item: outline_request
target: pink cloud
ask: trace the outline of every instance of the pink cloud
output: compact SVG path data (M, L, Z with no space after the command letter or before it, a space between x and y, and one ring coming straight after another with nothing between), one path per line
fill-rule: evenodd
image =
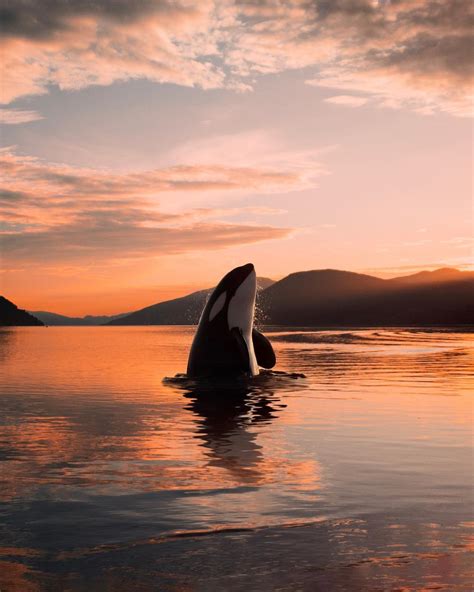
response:
M45 230L37 230L30 232L11 232L3 234L2 245L4 255L15 267L21 262L36 264L67 262L71 264L80 264L96 261L103 263L109 260L128 258L159 257L190 252L214 250L239 245L284 238L290 235L291 229L274 227L266 225L234 224L220 222L210 223L195 223L187 225L149 227L129 221L125 222L117 221L112 216L102 219L96 217L92 214L77 221L61 225ZM123 215L129 218L129 212L124 210Z
M3 69L1 102L7 103L22 95L46 93L48 85L55 84L62 89L75 90L92 85L107 85L119 80L145 78L159 82L170 82L187 86L199 85L204 88L222 87L223 73L208 60L201 60L202 56L215 53L216 48L212 33L214 17L211 2L205 0L195 5L177 2L173 4L159 0L133 3L97 1L93 3L80 1L67 4L54 0L45 2L20 2L5 9L2 48Z
M69 166L45 163L31 157L23 157L4 149L0 154L0 164L4 173L4 185L0 192L0 211L3 221L3 229L0 234L3 254L8 266L16 267L19 262L56 264L69 261L75 265L96 258L102 262L117 259L129 259L226 248L230 246L284 238L291 234L291 228L245 222L233 223L221 219L237 216L279 214L281 210L257 206L238 209L234 207L197 208L176 212L163 212L155 196L162 194L202 191L210 192L249 191L261 190L286 191L299 186L300 180L297 173L245 167L224 167L220 165L183 165L148 171L121 173L74 168Z
M328 103L351 107L359 107L367 103L369 99L365 98L351 95L337 95L323 99Z
M38 112L30 110L12 109L8 109L0 108L0 123L9 125L13 125L25 123L43 119L43 117Z
M267 1L256 4L244 4L243 12L249 20L230 53L233 66L240 75L247 75L316 66L316 74L308 79L309 84L348 91L361 92L373 95L381 106L409 107L423 114L440 110L456 115L468 115L471 111L473 70L470 25L472 18L472 4L466 0L374 2L370 0L336 0L329 2L318 0L308 3Z
M221 194L268 193L284 193L297 190L308 185L308 169L303 166L294 167L290 161L285 168L272 166L227 166L220 164L175 165L157 169L123 173L74 167L63 165L46 163L28 156L20 156L9 150L0 151L0 163L3 173L3 189L1 201L4 212L9 211L16 216L20 215L27 216L33 225L54 224L88 209L101 210L113 210L123 206L155 213L158 207L158 197L173 193L182 197L189 194L217 194L218 200L222 200ZM165 203L169 207L169 198Z
M51 84L70 90L139 78L205 88L226 88L242 91L249 90L256 76L295 69L314 68L308 83L349 92L362 92L374 97L378 105L386 107L408 107L425 114L441 110L454 115L468 115L471 106L473 65L471 51L472 3L467 0L443 0L375 2L371 0L314 0L308 3L297 0L263 0L259 2L206 0L196 3L147 0L141 2L107 1L63 3L58 0L13 2L4 10L2 52L3 61L2 102L7 103L24 95L45 93Z

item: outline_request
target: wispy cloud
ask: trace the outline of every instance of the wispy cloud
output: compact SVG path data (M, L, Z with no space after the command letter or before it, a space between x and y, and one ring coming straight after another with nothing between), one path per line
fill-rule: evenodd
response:
M320 160L322 153L335 147L316 148L310 149L289 150L278 134L261 129L255 129L229 134L219 134L198 139L194 139L182 144L168 153L167 163L173 164L177 162L190 162L200 166L205 167L217 164L224 167L230 161L235 168L284 171L286 175L293 174L297 182L293 181L294 188L305 189L315 186L319 177L329 174L327 168Z
M451 246L455 248L460 248L462 249L472 247L470 248L474 249L474 237L470 236L458 236L454 237L441 241L445 244Z
M369 95L380 106L395 108L406 106L426 115L439 109L457 116L469 114L471 106L473 65L471 51L472 3L467 0L394 0L385 2L369 0L310 0L278 0L240 1L204 0L198 2L147 0L134 2L97 0L66 3L59 0L17 0L2 9L2 52L4 67L1 101L7 103L24 95L47 93L49 84L70 90L139 78L205 88L227 88L242 91L250 89L256 76L305 68L313 69L308 84Z
M403 242L403 246L408 247L415 247L424 246L429 244L433 242L431 239L421 239L419 240Z
M323 170L322 166L313 160L301 160L299 153L285 153L285 163L264 157L251 165L248 158L240 161L223 157L215 163L209 158L192 157L191 153L183 153L183 161L187 155L193 164L175 164L149 170L126 172L80 168L61 164L46 163L34 157L18 155L10 148L0 149L0 162L4 176L5 188L10 191L29 192L34 186L34 192L41 195L44 190L49 194L53 191L62 199L67 195L93 196L111 200L118 195L132 195L150 196L164 192L227 191L255 191L283 193L306 186L306 178L319 175ZM224 160L233 161L232 165L224 164Z
M129 259L153 256L157 257L194 251L207 251L242 244L249 244L288 236L291 229L266 226L238 224L227 224L220 222L186 224L184 218L180 226L163 226L149 227L142 224L129 211L125 211L123 216L117 218L112 215L103 217L93 212L74 221L45 230L17 233L11 232L4 235L2 240L4 252L13 262L26 261L31 264L58 262L78 263L119 258Z
M39 113L33 110L10 109L0 108L0 123L3 124L14 125L26 123L43 119L43 116Z
M17 155L9 149L0 152L0 164L4 172L4 186L0 191L0 212L5 223L0 232L3 254L10 266L17 266L18 262L39 263L81 262L97 259L103 262L117 258L131 258L168 255L198 250L202 251L287 237L292 232L291 228L251 222L229 222L227 218L277 214L282 210L262 206L201 208L190 208L178 211L163 211L157 198L172 194L180 196L183 192L217 192L224 195L234 191L245 192L262 191L283 192L300 187L301 180L298 172L244 167L225 167L221 165L183 165L154 170L123 173L85 169L43 162L34 158Z
M337 105L352 107L359 107L366 104L369 100L366 98L350 95L337 95L324 99L325 102Z

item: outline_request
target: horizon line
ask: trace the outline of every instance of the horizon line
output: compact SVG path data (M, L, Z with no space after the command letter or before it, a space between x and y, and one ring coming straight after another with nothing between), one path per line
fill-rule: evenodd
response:
M267 279L276 283L289 276L300 273L331 271L335 271L360 275L371 275L377 279L386 280L396 279L398 277L409 277L423 272L428 273L445 270L454 271L460 273L465 273L474 272L474 265L468 264L459 264L455 266L430 264L423 266L402 266L395 268L377 268L381 270L386 269L386 277L381 277L367 272L371 270L357 271L353 271L328 267L322 268L301 270L289 273L276 279L263 275L257 277ZM57 312L53 309L60 310L54 306L48 309L44 307L26 307L24 308L13 299L5 297L21 309L33 314L36 313L45 313L54 314L70 318L77 318L82 319L86 317L111 317L123 315L127 315L147 307L171 301L188 296L197 292L214 289L215 285L204 287L197 287L190 290L190 286L183 287L186 291L178 294L170 298L166 298L155 302L124 311L123 309L118 312L107 312L67 313ZM412 273L403 274L403 270L407 271L412 271ZM398 269L399 273L387 271ZM173 286L179 289L180 284Z

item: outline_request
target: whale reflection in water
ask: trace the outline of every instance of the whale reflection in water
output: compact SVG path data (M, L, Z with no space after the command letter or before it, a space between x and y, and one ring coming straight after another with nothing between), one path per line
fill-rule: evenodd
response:
M260 423L271 422L277 415L277 405L270 392L268 396L258 396L244 389L236 389L231 392L226 392L223 397L221 391L203 393L198 391L191 391L184 395L191 400L187 408L198 416L196 434L202 441L202 445L206 448L210 466L222 468L229 472L238 482L250 484L261 481L261 474L259 468L263 460L262 447L256 441L257 434L249 428Z
M177 387L190 402L184 407L196 415L196 437L200 439L207 452L209 466L225 469L238 483L251 485L261 483L265 478L265 471L269 469L262 453L262 447L257 441L259 429L275 420L286 407L277 394L278 388L287 389L304 375L270 371L262 371L259 376L251 379L191 379L183 374L163 380L166 385Z

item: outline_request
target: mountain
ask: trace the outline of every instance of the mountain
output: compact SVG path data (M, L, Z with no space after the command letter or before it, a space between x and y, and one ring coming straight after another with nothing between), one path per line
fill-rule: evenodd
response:
M127 315L129 313L124 313L116 315L106 316L95 316L89 315L82 317L69 317L67 316L45 311L32 311L31 313L41 320L44 324L52 326L90 326L103 325L110 321Z
M115 320L105 323L108 325L189 325L197 323L203 307L211 290L202 290L190 294L184 297L179 298L152 305Z
M27 312L18 308L17 306L7 299L0 295L0 326L42 326L43 322Z
M380 278L351 272L328 269L293 273L272 285L263 292L261 304L265 312L266 321L276 324L300 324L304 320L303 324L311 324L310 319L316 316L315 311L324 311L325 315L333 309L338 311L344 303L370 293L374 294L385 290L386 282Z
M190 325L198 323L200 315L208 297L214 288L210 288L192 293L186 296L179 298L155 304L106 323L108 325ZM274 284L273 280L266 278L257 278L257 283L259 290L263 290Z
M275 283L275 280L269 278L263 277L257 277L257 288L258 292L260 292L266 289Z
M441 268L433 271L423 271L410 275L393 278L389 281L396 282L402 282L412 284L425 284L432 283L451 282L470 279L474 279L474 272L468 271L463 272L453 268Z
M258 278L259 292L257 299L257 323L290 326L405 326L474 324L474 272L462 272L448 267L430 272L426 271L390 279L382 279L368 275L330 269L296 272L275 283L267 278ZM183 297L155 304L134 312L113 317L91 317L74 318L42 312L34 313L47 324L78 325L167 325L196 324L212 288L195 292Z
M385 280L367 275L335 270L318 270L295 273L274 284L262 293L262 305L265 311L265 323L279 325L312 326L449 325L454 324L474 324L474 274L455 270L440 270Z

